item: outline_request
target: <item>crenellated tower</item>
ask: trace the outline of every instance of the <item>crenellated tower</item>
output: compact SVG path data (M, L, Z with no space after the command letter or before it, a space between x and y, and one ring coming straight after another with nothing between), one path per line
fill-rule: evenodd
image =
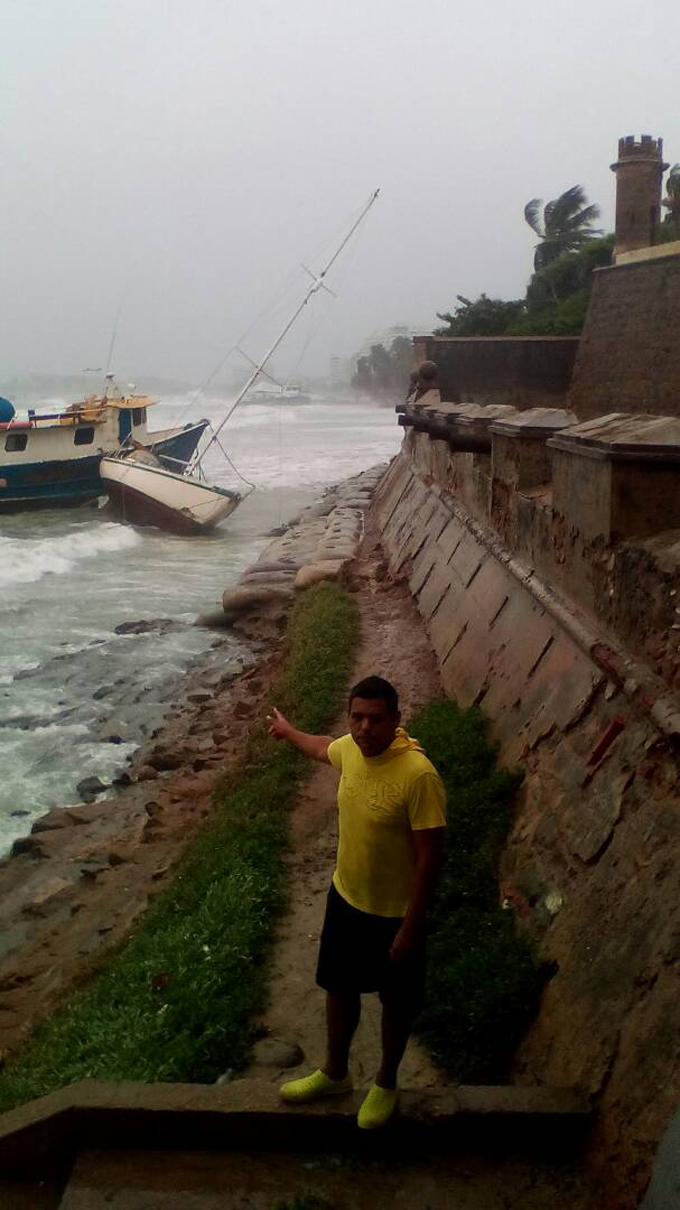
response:
M669 165L663 162L663 142L661 138L655 139L649 135L642 135L638 142L633 135L618 139L618 160L610 166L617 178L616 199L616 255L654 245L660 220L662 181L663 174Z

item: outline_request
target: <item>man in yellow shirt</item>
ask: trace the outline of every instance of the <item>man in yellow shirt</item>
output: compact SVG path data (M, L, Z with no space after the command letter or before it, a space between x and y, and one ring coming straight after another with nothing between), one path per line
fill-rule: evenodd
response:
M360 1017L361 993L378 991L382 1005L382 1063L358 1115L358 1126L369 1129L384 1125L395 1109L397 1072L422 999L425 973L425 921L427 906L441 866L445 828L445 792L441 779L418 743L401 728L397 692L388 681L373 675L355 685L349 696L349 733L336 740L299 731L276 708L268 719L270 735L288 741L311 758L327 763L342 772L338 789L339 833L337 860L329 893L318 958L317 983L327 992L327 1055L324 1067L304 1078L285 1083L280 1091L285 1100L298 1103L351 1090L348 1062L351 1042Z

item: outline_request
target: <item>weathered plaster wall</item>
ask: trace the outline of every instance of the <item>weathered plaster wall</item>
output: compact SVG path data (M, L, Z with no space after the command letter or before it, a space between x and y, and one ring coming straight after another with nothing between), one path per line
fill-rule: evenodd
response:
M614 412L680 414L680 255L672 253L668 256L620 264L595 271L591 299L574 370L568 405L583 419Z
M521 409L539 406L559 406L569 389L579 338L565 337L430 337L414 340L416 365L425 360L432 360L438 365L441 399L460 402L472 401L480 404L507 403Z
M489 716L506 762L520 762L527 771L516 822L503 862L504 894L538 938L543 956L557 965L536 1021L519 1050L516 1075L519 1081L574 1085L596 1096L601 1113L590 1146L591 1167L602 1176L602 1207L630 1210L638 1204L664 1124L680 1100L680 804L677 791L678 755L672 736L656 720L648 680L642 693L632 667L591 617L572 603L568 575L560 586L540 576L530 546L541 543L546 569L556 563L550 504L524 496L528 519L514 506L513 550L490 522L482 469L472 470L469 455L452 454L443 443L411 432L380 488L375 507L392 573L407 577L440 663L446 690L464 704L479 703ZM639 547L635 559L649 558L648 577L659 553ZM603 549L604 576L612 576L611 559L625 556ZM575 557L590 563L592 548L582 542ZM472 508L461 498L460 485L467 485Z

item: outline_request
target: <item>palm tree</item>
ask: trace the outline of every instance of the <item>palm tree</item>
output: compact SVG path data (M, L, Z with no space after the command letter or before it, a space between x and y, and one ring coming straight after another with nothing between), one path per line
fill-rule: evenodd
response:
M673 228L676 238L680 238L680 163L676 163L671 168L666 181L666 196L661 203L668 210L667 219L668 225Z
M578 250L590 239L602 233L591 226L601 213L597 205L588 204L584 189L579 185L575 185L544 206L542 220L540 213L543 199L535 198L528 202L524 210L525 220L542 241L536 246L533 269L538 270L549 264L565 252Z

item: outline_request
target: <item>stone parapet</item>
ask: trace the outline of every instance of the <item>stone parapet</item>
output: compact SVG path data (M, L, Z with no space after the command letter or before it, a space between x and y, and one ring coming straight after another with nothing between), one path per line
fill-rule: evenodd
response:
M548 443L554 454L554 478L553 507L584 540L603 539L608 545L632 538L645 537L680 526L680 419L673 417L614 413L567 429L552 436Z
M640 657L673 688L680 689L680 654L676 626L680 627L676 593L680 592L680 474L680 435L674 418L619 416L576 426L573 415L563 409L540 409L485 421L479 405L442 405L419 416L419 430L408 426L402 453L420 475L450 495L478 521L488 524L510 550L534 569ZM463 439L464 420L473 436Z
M414 359L416 364L428 360L437 363L441 396L454 402L488 404L507 404L522 410L538 406L560 406L568 392L578 345L578 337L462 337L428 336L414 340Z

